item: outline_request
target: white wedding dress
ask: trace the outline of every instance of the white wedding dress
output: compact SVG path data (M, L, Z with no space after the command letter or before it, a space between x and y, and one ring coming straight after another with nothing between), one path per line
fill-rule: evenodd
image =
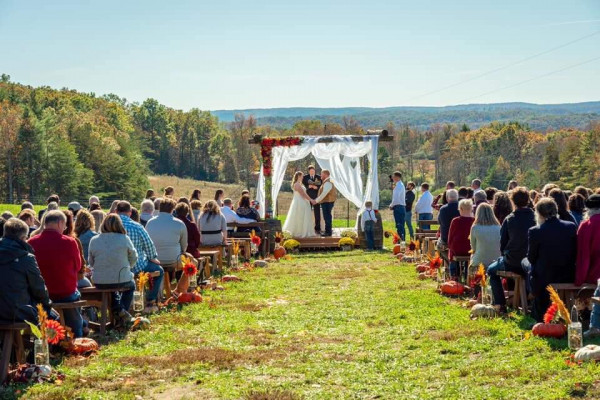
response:
M291 205L286 218L283 228L283 230L291 233L292 237L297 238L315 237L316 235L314 228L314 214L310 204L306 190L302 184L298 183L293 186L294 193Z

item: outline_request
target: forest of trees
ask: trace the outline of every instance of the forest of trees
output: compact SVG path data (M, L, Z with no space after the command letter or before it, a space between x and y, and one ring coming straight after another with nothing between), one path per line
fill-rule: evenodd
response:
M28 199L38 203L50 193L58 193L66 199L82 199L93 193L108 198L140 199L148 187L147 174L169 174L203 180L252 185L259 167L259 147L248 145L248 140L257 134L277 136L298 135L362 134L366 129L378 126L364 126L355 117L343 116L336 122L324 122L320 120L298 120L291 127L281 128L258 124L254 117L237 114L232 122L225 123L209 112L196 109L185 111L172 109L153 99L134 104L113 94L101 96L67 89L36 88L10 82L10 76L2 75L0 82L0 135L3 145L0 149L0 202L15 202ZM379 155L381 187L387 188L387 174L399 168L407 178L419 182L427 180L439 187L451 179L464 185L477 176L487 185L504 187L511 178L533 187L552 181L571 187L577 184L600 187L600 124L592 121L583 130L569 129L540 133L519 122L495 122L473 130L459 120L454 124L432 124L426 129L390 122L385 127L394 137L394 141L381 144Z

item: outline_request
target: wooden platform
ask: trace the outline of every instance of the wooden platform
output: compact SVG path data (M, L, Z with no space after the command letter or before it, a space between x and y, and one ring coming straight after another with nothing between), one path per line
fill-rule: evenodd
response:
M330 237L325 237L303 238L295 238L300 244L300 249L338 249L339 247L338 243L341 237L337 236Z

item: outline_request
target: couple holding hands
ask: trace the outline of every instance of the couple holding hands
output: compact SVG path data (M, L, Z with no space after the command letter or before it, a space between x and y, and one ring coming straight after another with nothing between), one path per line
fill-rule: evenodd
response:
M300 171L295 173L292 182L292 188L294 193L292 203L282 230L290 232L294 238L301 238L316 237L321 233L320 224L320 214L322 209L325 226L325 231L321 236L327 237L332 235L332 212L337 196L337 192L334 184L330 178L330 172L325 169L322 171L321 176L317 175L314 166L310 165L308 169L308 175Z

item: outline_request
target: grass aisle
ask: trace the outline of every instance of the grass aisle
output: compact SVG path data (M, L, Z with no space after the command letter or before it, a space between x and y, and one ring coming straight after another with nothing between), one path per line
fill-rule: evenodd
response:
M434 282L417 280L412 266L393 263L389 254L366 254L358 251L351 254L339 253L303 255L267 268L239 274L246 281L227 284L226 292L208 292L209 301L186 307L183 311L155 316L150 331L131 333L124 340L103 347L99 355L88 361L68 360L61 368L68 376L62 385L38 385L27 390L26 398L134 398L137 394L145 398L310 399L387 398L397 399L460 398L510 398L545 399L596 396L600 394L593 383L600 370L599 366L568 367L565 362L568 352L551 348L564 346L564 341L550 342L535 338L525 338L521 318L470 321L468 311L455 302L437 295Z

